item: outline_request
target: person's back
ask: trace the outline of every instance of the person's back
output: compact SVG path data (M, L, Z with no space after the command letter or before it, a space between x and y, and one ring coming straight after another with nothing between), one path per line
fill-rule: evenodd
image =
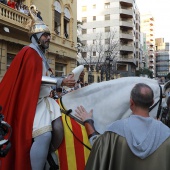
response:
M114 170L112 169L121 170L169 170L170 168L170 160L169 162L170 154L170 138L169 138L153 153L149 156L144 159L142 159L134 155L130 149L127 143L125 138L115 133L111 132L106 132L97 139L92 148L92 150L87 163L86 166L86 170Z
M170 160L169 162L170 154L170 138L169 138L152 154L146 158L142 159L134 155L130 149L127 143L125 138L115 133L111 132L106 132L98 138L94 144L87 163L86 166L86 170L91 170L89 169L98 170L110 170L114 169L119 170L169 170L170 168Z
M7 3L8 6L14 9L15 9L16 2L13 1L15 0L9 0Z

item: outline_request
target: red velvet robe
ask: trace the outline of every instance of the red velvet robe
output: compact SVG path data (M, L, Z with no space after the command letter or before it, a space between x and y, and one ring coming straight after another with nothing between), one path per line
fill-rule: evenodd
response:
M0 84L0 104L2 107L2 112L5 117L6 122L11 125L12 129L12 135L10 140L12 145L10 150L6 157L0 159L0 170L31 170L30 159L30 148L32 144L32 132L33 122L37 104L40 89L42 73L42 59L35 50L29 47L24 47L15 57L13 61L3 79Z

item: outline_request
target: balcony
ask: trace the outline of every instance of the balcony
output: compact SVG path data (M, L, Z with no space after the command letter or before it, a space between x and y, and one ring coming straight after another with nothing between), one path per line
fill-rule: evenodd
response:
M123 39L128 39L133 40L133 34L131 33L127 34L129 33L120 33L120 38Z
M129 27L133 28L133 22L131 21L120 21L120 26L125 27Z
M148 53L150 57L154 57L155 56L154 52L150 51L148 52L150 53Z
M121 18L132 18L133 17L133 13L132 9L120 9L120 14Z
M0 39L7 39L8 36L8 41L9 41L13 42L14 40L12 39L19 39L19 44L20 43L23 44L26 44L29 39L28 38L28 28L23 24L26 23L29 19L30 17L16 10L9 7L8 6L1 3L0 4L0 32L3 34L0 34ZM9 32L4 30L6 26L9 30ZM18 37L19 35L19 38Z
M23 30L24 31L28 32L28 29L26 29L24 23L27 22L30 17L22 13L7 6L1 3L0 4L0 22L5 25L10 26L12 25L18 27L18 28Z
M118 62L127 62L134 63L136 66L136 59L131 55L120 55L119 60L118 58Z
M150 62L154 62L154 58L150 57L149 60Z
M120 52L121 51L126 51L133 52L134 51L134 47L131 45L132 46L128 45L125 45L121 46Z
M133 5L133 0L120 0L120 4L123 6L132 7Z
M149 63L149 67L152 68L154 68L154 64L153 63Z

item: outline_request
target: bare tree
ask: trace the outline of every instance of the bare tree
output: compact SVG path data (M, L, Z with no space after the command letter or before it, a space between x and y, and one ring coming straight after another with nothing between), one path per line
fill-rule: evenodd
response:
M105 67L107 66L106 60L109 54L109 60L113 62L112 66L113 64L114 66L116 62L119 57L119 52L120 46L119 39L116 39L116 30L106 33L108 34L100 33L98 35L97 33L95 42L92 42L95 44L86 44L78 47L80 52L79 58L78 60L82 63L89 66L89 71L92 71L94 67L94 65L97 72L102 72L106 74L108 73L107 70L109 68ZM93 56L93 52L97 53L96 54L96 56ZM110 73L110 67L109 69L109 75ZM112 71L111 74L113 71L112 69Z

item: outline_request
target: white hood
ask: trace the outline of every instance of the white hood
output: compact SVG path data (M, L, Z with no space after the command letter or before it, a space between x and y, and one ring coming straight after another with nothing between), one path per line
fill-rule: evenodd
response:
M127 143L131 150L134 154L142 159L146 158L154 152L170 135L170 129L161 122L150 117L143 117L135 115L131 115L130 117L122 120L117 121L113 123L109 126L107 131L111 131L116 133L126 138Z

